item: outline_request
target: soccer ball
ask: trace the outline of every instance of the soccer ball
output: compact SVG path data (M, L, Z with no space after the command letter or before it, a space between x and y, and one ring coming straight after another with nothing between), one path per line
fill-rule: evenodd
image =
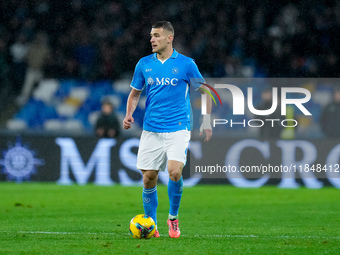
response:
M140 214L136 216L130 221L130 225L129 227L130 233L134 238L139 239L144 238L148 239L152 237L154 235L156 228L154 220L149 216L144 214Z

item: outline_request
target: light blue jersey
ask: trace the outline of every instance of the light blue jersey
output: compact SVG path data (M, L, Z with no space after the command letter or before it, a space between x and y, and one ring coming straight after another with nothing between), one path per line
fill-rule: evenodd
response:
M137 63L131 85L131 87L137 90L142 90L146 87L147 100L146 100L144 121L143 125L143 129L147 131L163 133L164 132L173 132L181 130L190 130L190 79L195 78L203 79L194 60L181 54L180 55L175 49L170 58L163 63L157 59L157 53L152 54L143 58ZM196 90L202 84L196 83L192 84Z

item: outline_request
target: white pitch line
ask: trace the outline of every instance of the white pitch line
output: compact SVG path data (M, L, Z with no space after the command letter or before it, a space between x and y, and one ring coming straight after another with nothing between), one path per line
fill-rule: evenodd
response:
M214 237L231 238L235 238L233 237L240 238L258 238L261 236L255 235L201 235L197 234L193 236L196 237ZM183 236L190 236L188 235L180 235Z
M340 239L340 236L294 236L282 235L272 236L274 235L269 236L251 235L187 235L183 234L180 236L185 237L206 238L212 237L223 238L282 238L286 239L293 238L314 239L321 239L319 238L328 239ZM114 233L109 233L105 232L101 233L85 232L59 232L39 231L0 231L0 233L10 233L31 234L37 234L58 235L120 235L122 234ZM165 234L161 234L161 236L168 236ZM124 235L130 235L129 233L125 233Z

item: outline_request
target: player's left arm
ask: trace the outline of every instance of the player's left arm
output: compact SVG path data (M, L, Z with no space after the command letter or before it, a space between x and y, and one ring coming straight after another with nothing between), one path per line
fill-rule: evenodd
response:
M210 89L203 85L204 79L199 70L194 60L192 59L193 60L189 62L187 72L187 78L190 83L194 88L199 90L201 94L205 94L205 96L207 104L206 106L207 114L203 115L203 120L202 124L200 128L200 135L202 135L204 130L206 137L204 141L208 141L211 139L212 135L212 128L210 123L211 121L211 116L212 102L211 98L206 91L210 92Z
M201 94L205 94L206 100L206 110L208 112L204 115L203 116L203 120L200 129L200 137L203 133L204 130L206 137L204 141L208 141L211 139L212 135L211 119L212 101L211 97L208 95L207 91L209 91L211 90L204 85L202 85L197 89L199 90Z

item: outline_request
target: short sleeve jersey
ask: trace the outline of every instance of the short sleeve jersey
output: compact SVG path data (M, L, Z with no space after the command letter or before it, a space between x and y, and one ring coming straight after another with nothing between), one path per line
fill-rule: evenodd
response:
M137 63L131 85L131 87L137 90L141 90L146 89L146 96L145 113L143 125L143 130L162 133L167 132L173 132L181 130L190 130L190 79L195 78L196 81L204 80L194 60L181 54L174 50L170 58L162 62L157 57L157 53L152 54L143 58ZM202 85L198 82L192 83L193 89L197 89Z

